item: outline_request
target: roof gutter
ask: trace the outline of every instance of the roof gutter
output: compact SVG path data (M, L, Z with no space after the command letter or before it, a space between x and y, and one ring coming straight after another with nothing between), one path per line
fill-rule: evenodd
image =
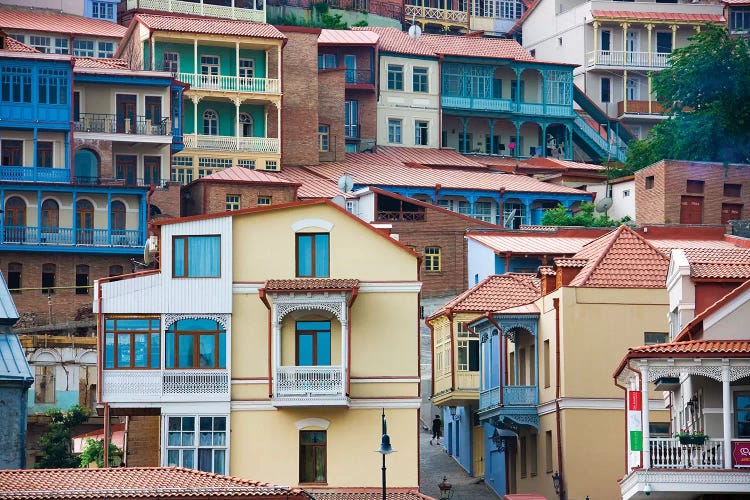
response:
M266 284L258 290L258 295L260 299L264 304L268 310L267 317L267 327L268 331L267 335L268 345L268 361L267 365L268 381L268 391L269 397L273 397L272 362L273 364L272 355L272 313L271 306L268 300L265 288Z

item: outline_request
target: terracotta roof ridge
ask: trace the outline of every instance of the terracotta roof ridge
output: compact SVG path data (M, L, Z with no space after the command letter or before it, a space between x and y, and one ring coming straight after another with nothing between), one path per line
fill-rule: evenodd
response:
M519 283L525 286L536 293L540 292L539 288L535 286L534 280L528 278L536 278L536 274L528 273L514 273L506 273L516 280ZM527 279L523 279L525 275Z
M436 318L445 313L448 309L452 309L469 296L483 287L490 281L497 277L503 275L491 274L486 277L481 281L463 292L444 304L443 306L425 319L425 322Z

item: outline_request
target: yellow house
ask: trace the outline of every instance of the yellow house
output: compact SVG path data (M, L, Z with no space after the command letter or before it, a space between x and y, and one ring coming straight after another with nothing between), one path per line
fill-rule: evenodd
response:
M117 281L99 280L95 304L99 319L101 400L108 415L158 415L160 432L155 446L160 448L157 465L175 465L313 489L381 486L381 455L375 452L381 441L381 412L386 415L391 443L398 452L387 456L387 487L414 490L418 487L418 409L419 405L418 260L412 251L328 201L310 201L165 221L159 225L159 268Z

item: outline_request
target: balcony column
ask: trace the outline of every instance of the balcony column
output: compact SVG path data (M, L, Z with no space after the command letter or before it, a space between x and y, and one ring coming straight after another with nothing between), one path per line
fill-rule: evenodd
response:
M597 21L592 22L593 30L593 40L594 60L594 64L598 64L599 55L598 44L598 35L600 23Z
M342 392L347 394L349 385L348 383L347 376L349 341L349 329L346 303L344 303L341 308L341 312L342 316L341 321L341 336L342 340L341 345L341 377L343 388Z
M155 67L155 42L153 37L153 33L152 32L149 36L149 44L150 68L153 72L156 68ZM162 70L165 68L161 68Z
M515 107L516 112L520 111L521 93L521 74L522 70L518 68L515 68L516 75L516 79L515 86L516 84Z
M37 212L38 210L37 219L37 242L41 242L42 230L42 206L43 202L42 197L42 193L41 189L37 189Z
M649 409L649 383L648 366L647 361L643 360L639 367L641 374L641 396L642 417L641 421L642 429L642 437L643 441L642 446L643 452L643 461L642 465L644 469L651 469L650 450Z
M279 143L278 147L280 153L281 150L281 142L280 144L281 136L281 118L280 101L276 99L273 103L276 110L277 118L277 138L279 139ZM268 135L266 131L266 136Z
M652 31L655 25L651 24L646 24L647 34L648 60L648 64L650 68L653 64L652 47Z
M112 245L112 226L111 205L112 201L111 192L107 192L107 215L108 213L107 222L107 238L108 244ZM141 229L140 218L139 220L139 229ZM143 211L140 212L143 214Z
M193 126L194 124L193 134L195 137L196 143L193 147L197 147L198 125L198 105L202 97L195 95L191 95L190 98L193 103L194 107L194 113Z
M729 360L724 359L721 366L722 382L722 402L723 406L722 411L723 435L723 468L727 469L731 467L732 460L731 443L732 428L731 407L730 374L730 369Z
M467 147L467 130L468 118L464 117L460 117L459 119L461 120L463 133L463 147L461 148L463 153L467 153L468 152Z
M71 169L70 160L71 160L70 141L70 136L72 132L68 131L64 133L64 164L66 169ZM74 172L70 172L71 178L73 173Z
M627 62L628 57L627 36L628 30L630 23L625 22L620 24L623 32L623 65L626 65L628 61Z
M279 318L278 306L274 304L272 307L272 326L272 365L273 397L278 396L278 369L281 364L281 318Z
M571 126L567 125L566 128L567 136L567 140L565 143L565 154L567 160L573 160L573 131Z
M516 130L515 139L515 146L512 152L512 157L517 157L520 149L520 123L514 121L514 125Z
M542 136L541 143L541 157L546 158L547 154L547 123L545 122L540 125L541 127L541 138Z
M650 74L647 76L648 94L648 113L651 114L652 112L652 78Z
M239 91L240 87L239 85L240 69L240 46L239 42L235 42L235 53L236 73L235 75L237 84L235 90Z
M194 45L193 49L194 55L194 74L196 75L195 79L198 80L197 74L198 76L200 73L200 69L198 63L198 39L194 38ZM202 3L201 5L201 11L202 9Z
M674 25L670 25L670 27L672 31L672 50L674 50L676 46L676 33L678 29L678 25L672 24Z
M623 70L623 114L626 114L628 110L627 103L628 105L627 86L627 82L628 72L627 70Z
M72 225L71 223L72 229L72 240L75 245L77 242L77 228L78 224L77 211L77 190L74 189L72 193Z
M543 111L543 115L547 116L547 94L546 90L547 80L547 70L541 71L542 85L542 97Z
M526 224L532 224L531 211L531 203L528 201L524 201L524 206L526 214L525 213Z
M282 67L282 48L279 44L277 47L277 78L279 83L278 92L281 92ZM266 79L268 76L266 73ZM265 53L268 54L268 52ZM268 66L265 67L268 68Z
M495 119L491 118L487 121L489 121L489 125L490 149L487 154L494 154L495 149L494 134L494 125Z
M33 161L34 181L37 181L37 175L38 169L37 171L38 163L38 128L34 126L33 133Z
M232 99L235 106L235 128L236 146L239 150L239 142L241 125L240 122L240 112L241 98L236 97Z

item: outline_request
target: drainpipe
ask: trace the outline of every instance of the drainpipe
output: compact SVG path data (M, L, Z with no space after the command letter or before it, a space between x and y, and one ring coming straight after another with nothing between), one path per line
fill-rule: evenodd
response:
M351 382L351 329L352 317L351 312L352 306L358 295L358 289L356 288L352 290L352 295L347 305L347 331L346 333L348 338L347 345L347 352L346 379L346 395L349 396L351 392L350 390Z
M268 335L268 361L267 365L268 371L268 390L269 398L273 398L273 394L272 363L273 363L272 356L272 314L271 307L268 301L264 284L264 286L258 290L260 300L264 303L268 311L267 315Z
M70 130L68 136L69 137L68 144L68 159L70 182L74 183L74 153L75 147L74 140L75 118L75 80L74 69L76 60L74 56L70 58L71 66L70 97L69 96L70 108ZM69 43L72 51L72 38Z
M442 85L442 66L444 57L442 54L438 56L438 70L437 81L438 89L437 93L438 111L438 127L439 125L438 149L443 148L442 139L443 123L441 95L442 95L441 89Z
M556 377L555 416L556 416L557 446L558 470L560 481L559 487L561 500L565 498L565 480L563 460L562 438L561 431L560 399L561 389L560 375L561 371L560 366L560 309L559 298L553 298L553 306L555 310L555 337L556 345L555 349Z
M435 364L434 360L435 356L434 331L434 327L429 320L424 321L430 330L430 342L432 354L432 364L431 362L432 367L431 388L431 398L435 393Z
M104 426L103 459L103 465L105 468L109 467L109 454L110 432L110 409L109 404L105 402L104 405Z

